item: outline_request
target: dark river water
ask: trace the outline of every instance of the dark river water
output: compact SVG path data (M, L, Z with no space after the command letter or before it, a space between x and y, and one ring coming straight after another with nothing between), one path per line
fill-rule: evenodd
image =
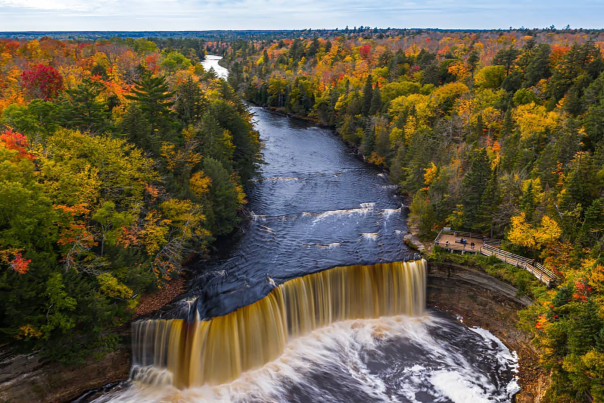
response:
M249 223L242 225L243 235L234 241L228 253L203 271L194 282L191 295L198 297L195 304L201 318L220 316L253 302L267 294L272 288L269 278L278 284L290 279L335 266L388 262L412 259L416 254L402 242L406 227L402 201L396 194L396 186L392 186L385 175L356 158L331 131L260 108L251 108L263 143L264 164L261 176L250 193L248 206L253 216Z
M227 248L208 265L201 267L189 294L173 306L169 316L196 316L202 319L223 315L254 302L269 293L273 286L303 275L336 266L379 263L413 259L415 254L402 243L406 230L406 214L401 200L385 175L356 158L331 131L263 109L252 107L257 129L260 133L265 161L260 178L249 195L248 207L254 214ZM404 316L339 322L290 341L280 358L225 384L180 390L170 385L157 386L127 381L96 398L97 402L445 402L509 402L518 389L515 377L517 356L486 330L466 327L455 318L434 309L419 317Z

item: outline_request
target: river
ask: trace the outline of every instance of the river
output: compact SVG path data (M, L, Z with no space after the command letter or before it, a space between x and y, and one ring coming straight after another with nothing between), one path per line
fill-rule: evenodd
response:
M167 370L170 360L194 360L181 352L197 351L194 347L174 349L174 344L193 337L189 325L182 321L148 321L135 326L135 360L140 381L128 382L98 398L97 402L469 402L509 402L518 389L515 377L517 357L496 338L484 329L466 327L453 317L435 310L424 310L425 301L415 302L408 315L337 321L288 339L275 358L224 383L180 388L173 386L176 375ZM253 217L243 224L241 233L210 264L200 267L191 289L167 314L201 324L207 319L221 317L237 310L244 313L247 329L239 322L236 339L247 346L240 338L263 336L270 325L265 319L250 333L249 316L254 312L239 308L258 305L281 289L277 285L337 266L384 264L385 270L390 270L389 262L413 260L415 254L401 242L406 231L406 214L396 190L383 173L359 160L331 130L260 108L250 107L262 142L265 163L256 184L249 193L249 208ZM425 283L419 282L400 290L402 294L414 292L424 299ZM204 65L222 74L215 58L208 58ZM155 345L151 360L145 357L145 344ZM408 264L401 269L417 274L422 267ZM151 342L136 334L153 334ZM160 335L162 339L160 359L157 352ZM260 340L254 346L264 347L267 340ZM202 354L208 360L213 351Z
M219 78L227 79L228 75L228 70L218 64L219 60L223 58L215 55L207 55L202 63L204 69L208 71L211 69L213 69Z

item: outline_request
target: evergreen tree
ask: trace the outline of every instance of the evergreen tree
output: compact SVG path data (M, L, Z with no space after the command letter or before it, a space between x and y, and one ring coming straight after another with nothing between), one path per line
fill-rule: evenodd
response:
M531 180L528 184L527 188L523 194L520 203L520 207L522 211L526 214L526 218L529 222L532 220L533 214L537 204L534 195L533 181Z
M364 88L363 87L362 107L361 111L364 116L368 115L371 108L373 95L373 90L372 77L373 76L369 75L366 80Z
M597 338L602 328L602 324L598 316L598 311L596 306L592 299L588 299L585 303L580 304L578 312L573 319L568 334L568 347L571 353L579 356L585 353L596 345Z
M579 89L574 86L573 85L567 93L565 97L564 108L570 115L575 117L581 113L583 108L583 103L581 99L581 95Z
M404 143L401 142L396 149L396 153L392 161L390 168L390 176L393 183L403 183L405 179L406 171L404 167L404 163L406 158L405 153L406 149Z
M530 87L535 85L542 79L548 79L551 75L550 63L551 47L547 44L540 44L527 66L525 73L525 80L523 84L524 87Z
M476 124L469 132L466 140L468 144L477 144L484 132L484 126L483 122L482 115L478 115L476 120Z
M422 68L423 76L422 74L421 84L424 85L428 84L437 85L440 83L440 75L439 66L435 64L430 64L423 69Z
M514 123L512 117L512 107L513 106L509 105L505 113L502 128L502 133L503 135L508 136L512 134L514 130Z
M376 134L374 150L378 156L382 157L386 163L390 160L390 150L391 146L390 145L389 132L385 126L380 126L379 130Z
M146 120L150 123L154 134L164 134L168 131L174 128L174 123L173 114L171 107L175 104L172 100L174 94L170 92L165 77L161 76L153 77L149 72L145 71L140 79L135 82L135 87L132 91L132 95L127 95L126 98L136 102L145 116Z
M567 211L572 211L580 205L584 208L590 206L598 195L597 174L597 170L593 163L593 158L588 155L582 155L575 159L573 166L566 179L565 184L566 190L561 205L562 208Z
M104 66L100 64L95 64L91 70L91 75L94 76L92 77L97 76L105 80L108 78L107 72Z
M234 146L232 142L232 134L227 130L223 129L217 119L210 113L206 112L203 117L197 131L197 137L201 142L200 147L205 157L210 157L220 162L229 172L233 171L232 161L233 163Z
M598 333L596 336L596 348L598 352L604 353L604 328L602 328Z
M176 99L174 106L174 108L180 120L186 125L192 124L198 121L205 109L207 102L198 84L190 77L178 86L175 93Z
M515 69L509 74L505 78L502 83L501 87L505 90L511 93L514 93L520 89L522 85L525 80L523 72L519 69Z
M211 182L209 194L212 208L210 217L212 233L219 235L225 235L231 232L239 220L237 213L239 206L238 192L236 186L233 182L229 173L220 162L210 157L206 157L203 161L203 171L206 176L210 178Z
M84 132L101 133L107 129L109 125L109 112L107 104L98 99L104 87L102 83L98 81L93 81L89 79L85 79L74 89L67 90L62 99L60 111L61 115L60 121L62 126L73 129L76 129Z
M604 204L601 199L597 199L585 210L585 217L579 233L578 240L581 244L586 246L593 245L597 243L604 230Z
M501 197L498 182L499 181L498 174L498 167L496 167L492 173L486 188L482 196L479 211L479 219L474 228L484 232L488 232L493 239L494 234L494 227L495 223L494 221L495 213L500 205L501 203Z
M414 135L410 145L404 154L406 158L403 164L404 168L404 176L405 180L403 184L404 188L410 192L414 193L424 187L424 179L425 169L429 167L434 157L435 144L430 132L426 130L422 130Z
M470 70L473 74L480 60L480 56L478 51L474 49L470 53L467 60L470 67Z
M378 86L376 85L373 91L373 92L370 109L369 110L369 115L374 115L380 112L380 111L382 107L382 102L380 90Z
M369 158L374 150L375 144L375 127L372 126L374 125L370 125L365 129L362 144L363 153L366 158Z
M464 195L463 204L464 226L471 229L477 226L480 216L480 207L482 203L482 198L492 174L490 166L490 161L487 154L486 149L482 148L474 152L471 160L470 167L462 182Z
M418 54L415 61L420 67L423 70L427 67L433 64L433 63L436 59L436 54L430 52L423 48L422 48Z
M555 141L555 156L558 162L562 163L564 166L568 166L575 157L582 147L581 141L582 137L580 133L581 129L580 121L577 119L568 118L565 123L563 129L559 131L558 137Z
M156 137L151 135L152 131L151 125L147 120L145 115L137 104L131 104L128 108L122 119L118 125L118 132L126 136L135 144L146 151L158 152L159 148L159 144Z
M556 172L558 160L558 150L557 143L553 142L549 142L544 149L537 162L537 171L542 184L551 187L555 186L558 179Z
M506 71L506 76L510 74L510 70L511 71L515 64L516 58L520 55L521 51L511 46L509 48L505 48L498 51L495 56L492 63L494 65L503 65Z
M234 168L245 184L255 173L258 167L259 162L260 144L257 135L250 121L238 111L237 105L221 100L210 102L208 108L208 112L219 124L223 129L228 130L232 138L232 143L234 147L233 162Z

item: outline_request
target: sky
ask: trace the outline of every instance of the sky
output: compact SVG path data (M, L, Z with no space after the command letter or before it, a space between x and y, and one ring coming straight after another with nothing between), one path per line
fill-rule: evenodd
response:
M159 30L173 31L186 30L205 30L339 28L358 26L408 28L479 29L519 27L542 28L554 25L559 29L569 25L573 28L604 28L604 0L423 0L376 0L370 1L346 0L0 0L0 31L82 31L122 31Z

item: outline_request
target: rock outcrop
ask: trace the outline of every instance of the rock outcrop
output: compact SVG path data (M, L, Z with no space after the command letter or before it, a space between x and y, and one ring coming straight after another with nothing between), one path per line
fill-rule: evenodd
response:
M518 375L521 391L516 397L517 403L539 402L549 383L549 379L539 366L538 361L538 353L531 344L531 337L517 327L518 319L518 311L532 303L528 297L516 297L517 290L512 286L497 279L478 269L451 263L429 262L427 304L440 310L450 312L459 316L466 326L478 326L488 330L505 343L508 348L517 352L519 359L519 371Z
M70 366L42 361L39 355L35 353L25 355L6 352L0 355L0 402L64 402L71 401L89 390L99 388L106 384L127 379L129 375L130 363L130 345L122 347L99 360L89 359L86 363Z

